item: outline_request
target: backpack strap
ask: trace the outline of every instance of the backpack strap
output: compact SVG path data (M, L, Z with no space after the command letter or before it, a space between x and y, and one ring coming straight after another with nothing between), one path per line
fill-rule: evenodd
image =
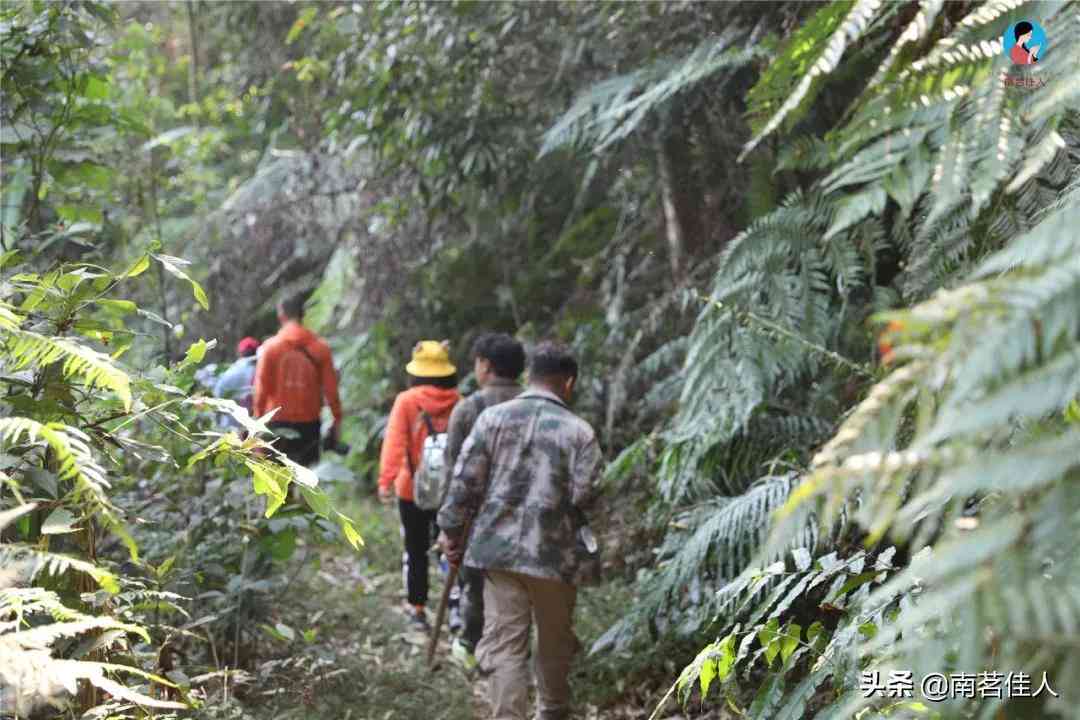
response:
M319 378L321 386L321 374L318 362L314 358L303 345L286 341L286 344L290 347L302 353L312 365L316 372L316 374Z
M420 406L420 417L426 426L430 437L437 434L434 428L430 415ZM406 448L405 456L410 470L410 476L415 476L417 469L412 461L410 448Z
M431 416L425 410L421 408L420 416L425 424L428 431L428 435L434 437L437 433L432 422Z

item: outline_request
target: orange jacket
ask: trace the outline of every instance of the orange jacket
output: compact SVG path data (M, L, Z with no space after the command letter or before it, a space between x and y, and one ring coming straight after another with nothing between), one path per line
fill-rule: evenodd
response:
M272 421L309 422L318 421L324 400L331 409L336 424L341 422L342 413L338 390L338 382L329 346L313 332L298 323L290 321L283 326L277 334L263 344L257 362L253 387L253 414L258 417L277 407L282 408L273 416ZM297 348L304 348L306 355Z
M424 439L428 433L427 428L420 415L422 409L431 417L433 427L438 432L446 432L451 412L461 396L456 390L440 388L429 385L422 385L400 392L395 400L386 428L380 456L379 486L385 492L392 484L399 498L410 501L414 499L412 469L419 466Z

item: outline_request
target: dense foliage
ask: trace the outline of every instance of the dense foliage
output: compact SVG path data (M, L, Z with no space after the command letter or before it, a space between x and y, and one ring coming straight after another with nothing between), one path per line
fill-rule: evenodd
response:
M584 363L576 409L596 426L610 459L604 503L605 588L632 587L633 598L596 636L583 681L608 685L600 704L737 713L753 717L1065 717L1078 705L1080 594L1077 424L1080 420L1080 270L1076 230L1080 215L1080 12L1074 3L839 0L826 3L398 3L46 3L26 0L1 7L3 202L0 230L0 682L19 685L19 712L46 701L116 717L199 707L205 716L230 712L230 689L248 673L289 675L315 630L298 633L277 616L303 566L315 567L311 544L352 561L360 537L321 488L331 481L370 495L381 430L407 351L419 337L450 337L460 366L476 333L492 329L571 342ZM227 361L238 337L271 333L275 300L295 290L310 291L307 322L333 342L347 411L348 459L309 471L267 462L264 427L231 404L206 399L204 360ZM1057 695L926 703L917 681L928 672L1046 676ZM1025 17L1045 26L1048 40L1036 67L1012 67L1000 44L1007 27ZM916 679L913 697L866 697L860 679L910 670ZM223 432L214 418L235 413L251 434Z

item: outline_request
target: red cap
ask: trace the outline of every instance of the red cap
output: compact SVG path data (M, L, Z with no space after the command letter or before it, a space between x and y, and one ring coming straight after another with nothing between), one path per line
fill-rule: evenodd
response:
M247 356L255 352L261 343L256 338L248 336L239 341L237 345L237 354L241 356Z

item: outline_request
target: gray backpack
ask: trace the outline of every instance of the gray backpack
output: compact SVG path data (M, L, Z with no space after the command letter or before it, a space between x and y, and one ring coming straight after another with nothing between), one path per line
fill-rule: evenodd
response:
M447 444L447 432L436 432L430 416L421 409L421 417L427 427L428 433L424 440L419 466L413 470L414 502L419 508L430 511L439 509L445 494L445 451Z

